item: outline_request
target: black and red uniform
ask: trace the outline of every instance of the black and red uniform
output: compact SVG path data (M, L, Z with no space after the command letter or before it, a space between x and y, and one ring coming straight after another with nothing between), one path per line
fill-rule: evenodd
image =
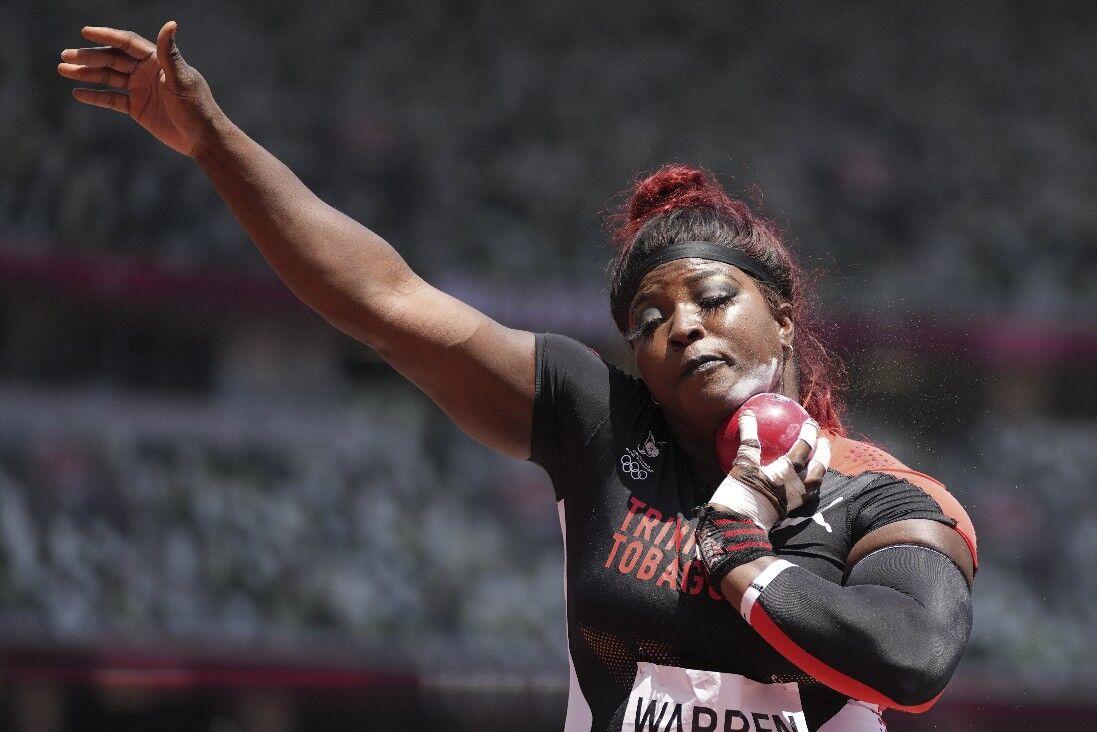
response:
M702 481L674 440L663 415L643 382L610 365L582 343L549 333L536 338L537 375L531 460L546 468L554 484L565 544L567 629L572 671L566 730L676 729L751 730L882 729L878 706L838 694L787 660L741 618L736 608L709 584L694 544L695 508L707 502L717 485ZM910 518L931 519L957 528L975 555L975 535L966 513L937 481L911 470L873 446L831 435L833 457L817 498L778 523L769 535L778 556L833 583L843 583L848 553L861 537L887 523ZM732 691L711 703L673 704L674 690L653 691L653 685L687 683L703 687L710 681Z

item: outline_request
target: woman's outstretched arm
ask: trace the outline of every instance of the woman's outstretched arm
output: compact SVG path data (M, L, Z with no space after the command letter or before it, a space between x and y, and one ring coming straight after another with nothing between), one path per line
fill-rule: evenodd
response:
M74 97L81 102L126 113L163 143L197 162L276 273L299 298L340 330L376 349L385 360L424 391L468 434L491 448L520 459L529 458L534 386L534 334L508 328L424 282L384 239L319 199L282 163L232 123L216 103L204 78L184 60L174 40L177 26L173 20L162 27L154 44L136 33L105 27L84 27L82 35L100 47L64 50L58 72L69 79L103 85L108 89L74 89Z

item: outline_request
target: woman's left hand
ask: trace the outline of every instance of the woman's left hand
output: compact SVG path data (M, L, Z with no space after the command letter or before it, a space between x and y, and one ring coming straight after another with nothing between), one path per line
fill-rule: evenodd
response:
M830 444L826 437L819 436L818 423L810 419L802 426L799 437L787 454L766 465L761 465L761 444L759 440L756 416L748 409L740 417L740 446L728 476L710 499L710 504L743 514L768 529L787 515L815 497L830 460ZM765 499L764 503L752 500L755 495Z
M100 46L63 50L57 70L60 75L80 82L104 85L107 89L73 89L73 96L82 103L114 110L128 115L161 142L184 155L194 155L201 142L214 132L215 122L225 117L202 75L184 60L175 42L177 23L169 20L160 30L155 43L134 32L107 27L85 26L80 35Z

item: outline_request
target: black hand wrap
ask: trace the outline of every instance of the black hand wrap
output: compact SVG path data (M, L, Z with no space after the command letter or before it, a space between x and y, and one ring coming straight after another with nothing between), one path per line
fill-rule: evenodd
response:
M712 586L718 590L723 579L732 569L759 558L773 555L773 548L767 532L750 519L740 514L722 509L710 504L698 508L697 543Z

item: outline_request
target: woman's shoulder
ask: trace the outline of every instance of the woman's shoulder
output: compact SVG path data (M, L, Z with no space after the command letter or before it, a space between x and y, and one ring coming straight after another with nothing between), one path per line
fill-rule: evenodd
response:
M537 361L534 410L534 432L581 435L580 444L587 444L595 432L612 420L632 422L643 412L651 409L653 404L644 382L616 366L591 347L573 338L557 334L545 333L536 336L536 357Z
M643 381L615 365L594 348L572 337L553 333L544 333L536 335L536 347L539 376L559 374L574 387L603 392L605 397L609 399L611 387L617 390L628 392L635 396L647 396L647 389Z
M615 366L592 348L573 338L559 334L545 333L536 335L536 376L531 447L531 460L547 470L556 488L558 500L568 497L577 485L588 491L594 475L604 474L606 461L615 465L624 446L638 449L637 444L643 447L654 405L643 382ZM600 466L590 473L594 464Z
M831 445L831 456L830 469L847 476L853 477L866 473L876 473L889 475L920 488L938 504L944 514L956 522L956 528L968 544L973 556L976 556L976 536L973 524L965 509L940 480L909 467L897 458L873 444L836 435L828 434Z

